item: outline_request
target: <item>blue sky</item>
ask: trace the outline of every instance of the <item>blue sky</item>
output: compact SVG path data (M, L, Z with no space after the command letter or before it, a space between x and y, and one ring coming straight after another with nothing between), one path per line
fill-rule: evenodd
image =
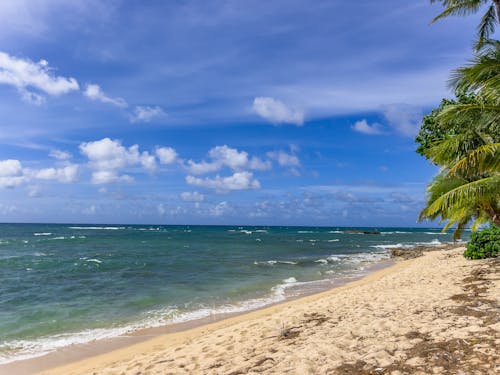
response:
M0 222L56 222L111 223L413 226L424 202L426 184L437 170L415 152L414 138L422 115L451 95L446 83L450 71L469 60L477 18L449 19L430 26L429 22L442 8L427 1L382 0L353 2L338 0L221 1L7 0L0 4Z

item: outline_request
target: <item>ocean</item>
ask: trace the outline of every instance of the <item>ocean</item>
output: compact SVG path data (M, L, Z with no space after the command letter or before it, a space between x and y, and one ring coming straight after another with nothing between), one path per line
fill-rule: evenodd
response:
M394 247L412 247L418 245L435 245L452 241L451 233L442 233L436 228L353 228L359 230L378 230L380 234L344 233L352 228L300 227L108 225L42 224L0 224L0 363L39 356L65 346L124 334L136 330L198 319L221 313L236 313L258 308L293 297L330 288L341 280L361 277L373 264L389 259L389 250Z

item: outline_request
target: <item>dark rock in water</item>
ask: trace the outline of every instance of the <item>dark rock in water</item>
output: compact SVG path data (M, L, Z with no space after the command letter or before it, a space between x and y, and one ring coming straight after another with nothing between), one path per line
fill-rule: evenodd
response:
M381 232L379 231L372 231L354 230L346 230L342 232L345 234L381 234Z

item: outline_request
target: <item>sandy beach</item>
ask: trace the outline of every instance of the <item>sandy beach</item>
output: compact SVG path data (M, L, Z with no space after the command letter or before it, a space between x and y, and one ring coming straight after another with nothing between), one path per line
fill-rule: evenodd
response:
M388 268L377 271L362 279L332 290L245 314L185 331L160 336L131 346L45 371L42 374L263 374L460 374L494 374L499 368L499 356L495 349L500 343L498 305L500 294L498 275L498 260L470 261L462 258L463 247L451 250L431 251L416 259L400 261Z

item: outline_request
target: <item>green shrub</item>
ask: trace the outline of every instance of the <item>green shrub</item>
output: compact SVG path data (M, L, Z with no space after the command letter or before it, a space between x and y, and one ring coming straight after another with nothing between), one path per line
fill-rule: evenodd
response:
M500 227L496 226L492 226L483 230L472 234L469 242L468 242L466 251L464 253L464 257L471 259L480 259L496 257L500 255Z

